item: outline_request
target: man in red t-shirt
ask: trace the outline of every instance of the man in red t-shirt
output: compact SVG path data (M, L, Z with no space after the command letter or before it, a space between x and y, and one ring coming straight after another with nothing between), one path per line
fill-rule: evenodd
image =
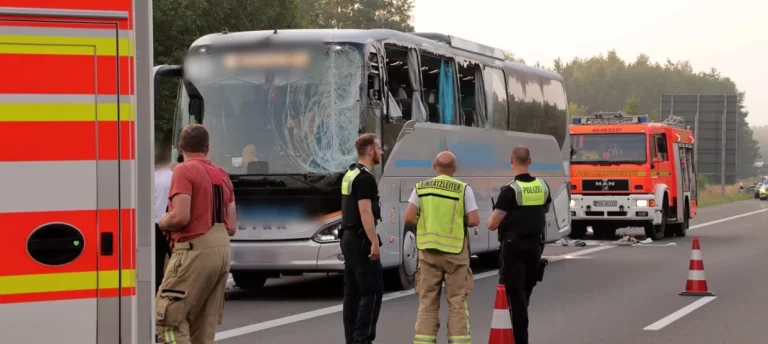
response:
M168 263L160 290L156 297L156 334L158 343L201 344L214 344L215 327L222 322L226 283L228 278L231 259L229 236L234 235L236 228L236 217L233 187L227 173L206 158L209 147L209 134L203 126L193 123L182 130L179 146L185 161L174 167L169 196L169 211L158 223L161 229L170 233L172 249L172 255Z

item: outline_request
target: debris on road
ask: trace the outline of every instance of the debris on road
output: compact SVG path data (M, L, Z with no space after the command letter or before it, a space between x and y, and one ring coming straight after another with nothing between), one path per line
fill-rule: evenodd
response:
M625 235L615 241L584 240L570 240L567 238L562 238L548 245L559 246L574 247L597 246L672 246L676 246L676 243L654 244L654 241L650 237L643 240L639 240L630 235Z

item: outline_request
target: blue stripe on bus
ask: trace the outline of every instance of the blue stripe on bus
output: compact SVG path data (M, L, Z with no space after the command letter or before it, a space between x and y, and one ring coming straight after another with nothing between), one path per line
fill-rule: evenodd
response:
M429 160L413 159L396 159L395 162L395 166L399 168L432 168L433 161ZM530 167L531 170L539 170L546 171L561 170L564 168L562 164L554 164L536 163L532 163ZM512 165L508 162L504 162L497 165L498 166L482 166L487 168L503 167L498 165L504 165L503 168L510 169Z

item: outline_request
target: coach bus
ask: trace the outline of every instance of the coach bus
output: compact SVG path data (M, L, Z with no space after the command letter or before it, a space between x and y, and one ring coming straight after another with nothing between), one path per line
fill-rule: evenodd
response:
M340 182L348 166L357 160L354 141L360 133L371 132L380 136L384 153L381 163L373 170L379 185L381 217L376 229L382 239L381 256L389 289L411 289L417 261L414 230L401 219L414 183L433 176L432 161L438 152L449 149L456 155L459 168L456 177L472 185L480 211L481 226L468 229L471 253L492 264L500 247L495 232L488 232L485 224L501 186L513 181L509 160L512 147L520 143L530 147L533 159L531 173L544 178L550 186L553 202L545 235L548 242L556 240L570 233L569 172L570 149L566 93L560 75L506 60L502 50L443 34L427 33L406 33L389 30L335 30L315 29L213 33L200 38L191 45L183 66L155 66L155 87L162 77L182 76L174 128L174 155L181 128L190 123L205 124L211 136L210 159L230 173L238 206L238 230L231 240L233 252L232 272L235 283L242 289L260 289L268 278L314 272L343 272L343 257L339 248Z

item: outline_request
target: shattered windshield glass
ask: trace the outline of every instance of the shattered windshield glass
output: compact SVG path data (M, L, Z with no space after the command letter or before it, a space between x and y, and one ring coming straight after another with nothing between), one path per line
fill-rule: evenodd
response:
M226 52L195 55L185 63L185 81L180 104L180 115L184 117L183 123L201 123L209 130L211 143L209 158L231 174L297 174L342 172L357 159L353 143L359 134L361 109L360 104L363 69L362 54L358 48L350 45L334 44L290 49L270 48L233 52ZM190 98L202 98L204 110L190 112Z

